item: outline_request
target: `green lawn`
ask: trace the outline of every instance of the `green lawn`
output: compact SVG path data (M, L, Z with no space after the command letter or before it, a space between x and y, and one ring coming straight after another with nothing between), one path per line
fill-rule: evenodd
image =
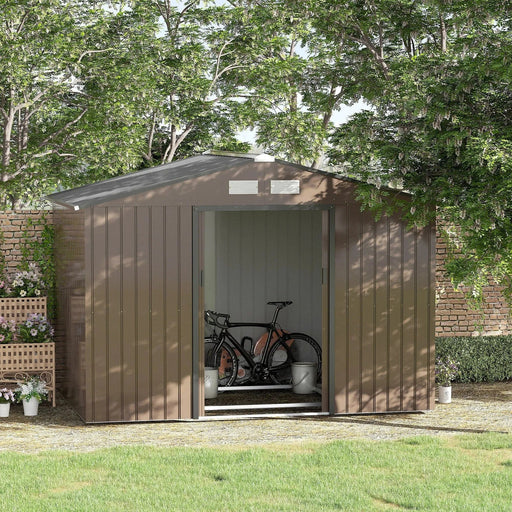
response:
M397 510L495 512L512 510L512 435L486 434L444 438L424 437L395 442L334 442L329 444L295 445L269 449L217 449L122 447L89 453L48 452L40 455L0 454L0 502L3 510L15 511L219 511L328 511L332 510L363 511Z

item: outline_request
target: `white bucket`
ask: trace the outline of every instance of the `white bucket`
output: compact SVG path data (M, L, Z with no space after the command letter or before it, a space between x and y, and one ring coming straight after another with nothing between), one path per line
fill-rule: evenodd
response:
M216 398L218 394L218 368L210 367L205 367L204 374L205 374L204 385L204 390L205 398L208 399Z
M316 376L317 372L316 363L306 362L296 362L291 365L292 378L293 392L297 394L310 394L315 390L316 384Z

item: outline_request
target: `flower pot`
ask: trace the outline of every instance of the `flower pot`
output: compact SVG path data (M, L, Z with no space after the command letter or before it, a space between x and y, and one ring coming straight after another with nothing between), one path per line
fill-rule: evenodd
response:
M0 417L7 417L9 416L10 408L10 403L8 402L6 403L0 403Z
M217 397L218 393L218 368L206 367L204 371L205 375L204 390L206 399L212 399Z
M452 387L450 386L439 386L438 389L438 399L439 403L446 404L451 403L451 395Z
M38 413L39 400L37 398L33 397L28 400L23 400L24 415L27 416L36 416Z

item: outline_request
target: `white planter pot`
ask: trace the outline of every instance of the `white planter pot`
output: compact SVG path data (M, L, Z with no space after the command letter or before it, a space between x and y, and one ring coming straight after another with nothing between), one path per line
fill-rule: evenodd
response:
M7 417L9 416L10 408L10 403L0 403L0 417Z
M452 387L450 386L439 386L438 389L438 399L439 403L446 404L451 403L451 397Z
M38 413L39 400L37 398L33 397L28 400L23 400L24 415L27 416L36 416Z
M204 387L205 398L208 399L216 398L218 394L218 368L206 367L204 371L205 376Z

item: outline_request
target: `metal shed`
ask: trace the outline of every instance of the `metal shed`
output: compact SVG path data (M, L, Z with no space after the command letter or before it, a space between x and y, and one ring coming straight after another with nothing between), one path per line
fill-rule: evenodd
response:
M266 300L294 300L294 305L282 322L313 335L322 344L323 359L321 412L331 414L429 410L434 407L434 302L435 228L408 229L400 216L389 216L376 221L372 215L361 211L355 196L357 183L331 174L280 161L264 155L230 155L206 154L48 196L56 205L59 318L66 336L66 392L85 422L121 422L201 418L205 415L201 347L204 331L204 307L229 311L237 320L260 320L267 316Z

